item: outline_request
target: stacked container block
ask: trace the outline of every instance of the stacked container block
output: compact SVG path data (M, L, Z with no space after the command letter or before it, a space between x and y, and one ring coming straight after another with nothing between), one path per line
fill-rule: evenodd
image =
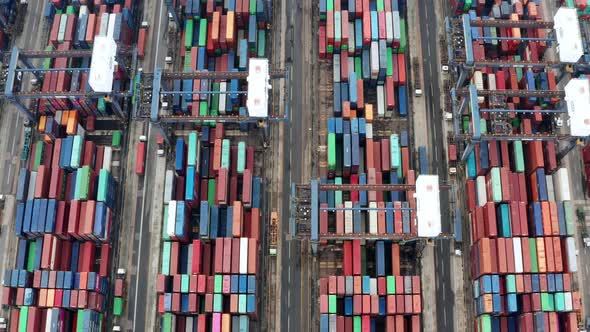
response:
M239 328L248 331L251 318L256 320L258 309L258 256L260 235L262 179L254 174L255 150L244 142L234 142L225 136L223 124L217 124L215 128L203 125L200 132L195 132L176 140L174 169L166 171L164 197L162 263L157 285L158 299L158 311L162 316L162 330L168 331L180 328L194 328L200 331Z

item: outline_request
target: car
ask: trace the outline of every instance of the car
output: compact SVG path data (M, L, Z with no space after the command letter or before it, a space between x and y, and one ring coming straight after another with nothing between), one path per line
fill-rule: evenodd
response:
M585 323L585 327L588 331L590 328L590 316L588 316L587 318L586 316Z
M449 70L449 69L448 65L442 65L441 68L443 72L448 72Z

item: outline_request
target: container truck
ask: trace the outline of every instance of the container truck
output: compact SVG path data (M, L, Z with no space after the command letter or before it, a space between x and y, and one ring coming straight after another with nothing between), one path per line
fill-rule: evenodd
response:
M146 146L146 141L147 141L146 137L142 135L139 139L139 142L137 146L136 163L135 171L137 175L143 176L145 171Z

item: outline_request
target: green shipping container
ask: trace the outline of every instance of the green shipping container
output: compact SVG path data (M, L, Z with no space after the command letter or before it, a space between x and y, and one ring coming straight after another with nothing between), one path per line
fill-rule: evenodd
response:
M336 137L335 133L329 133L328 136L328 167L330 171L335 171L336 169Z
M334 0L327 0L327 8L326 6L327 11L333 11L334 9Z
M166 240L163 244L162 255L162 261L161 274L165 275L169 275L170 271L170 261L171 243L167 241Z
M209 179L208 184L208 199L207 199L210 206L214 205L215 203L216 184L216 180L214 179Z
M391 47L387 47L387 61L386 76L390 77L393 76L393 69L394 71L393 64L393 51Z
M397 54L398 53L406 53L407 42L406 29L405 25L405 21L404 19L400 19L400 30L401 28L400 35L400 42L398 50Z
M223 308L223 295L221 294L214 294L213 297L213 311L216 312L222 312Z
M362 324L361 317L359 316L353 316L353 331L356 332L361 332L362 330Z
M106 105L105 101L103 97L100 97L98 100L98 106L97 106L99 111L104 112L106 109Z
M30 243L29 241L29 246L27 262L27 271L32 272L34 272L35 268L35 259L37 247L36 245L36 241L31 241Z
M109 180L109 174L108 170L105 169L101 169L99 175L98 185L97 196L97 201L102 202L106 202L107 198L107 192Z
M246 313L247 297L245 294L240 294L238 297L238 312L241 313Z
M45 58L43 61L42 65L43 69L47 69L51 68L53 63L53 59L51 58ZM45 48L45 51L52 51L56 49L52 46L50 45Z
M328 296L329 304L329 313L332 314L336 314L337 312L337 299L336 295L330 295Z
M123 298L117 297L115 297L114 300L113 310L113 314L116 316L118 316L122 315L123 309Z
M121 145L122 132L119 130L117 130L113 132L112 141L111 146L114 148L119 148Z
M362 78L362 61L361 57L355 57L354 60L355 67L354 69L356 74L357 80Z
M480 316L478 320L479 331L482 332L490 332L492 331L491 324L491 318L489 315L485 314L481 316Z
M396 285L395 276L387 276L387 280L386 278L387 284L387 293L388 295L395 294L396 292Z
M163 214L162 236L162 239L165 240L170 240L166 230L167 230L168 212L168 204L164 205Z
M507 275L506 278L506 288L508 293L516 293L516 280L515 275Z
M207 26L208 26L206 18L202 18L199 23L200 24L199 29L199 33L198 46L201 47L206 47L207 39Z
M566 225L566 231L568 236L574 236L575 226L576 228L575 222L576 218L575 218L573 206L571 202L572 201L564 201L563 203L565 215Z
M162 320L162 332L172 332L173 319L174 319L173 315L170 313L164 313Z
M193 40L194 23L193 19L187 19L185 22L185 47L188 51L192 46ZM190 57L186 57L189 58L190 60Z
M237 172L242 175L246 166L246 143L244 142L239 142L238 144L237 165Z
M541 307L542 311L546 312L551 311L555 311L555 308L553 299L553 295L548 293L541 293Z
M487 128L487 124L486 120L482 118L481 120L480 118L480 128L481 134L486 134L488 133Z
M44 151L45 146L43 142L41 141L37 141L39 142L36 142L35 152L34 159L34 164L33 171L38 171L39 166L43 163Z
M222 144L222 149L221 164L220 168L230 169L230 140L228 139L223 139Z
M555 310L559 312L565 311L565 298L564 293L559 292L554 294L554 298Z
M75 192L74 196L76 200L88 200L89 192L90 170L89 166L85 166L78 169L76 177L76 185Z
M215 93L217 94L213 94L211 98L211 111L212 115L216 115L218 113L219 107L219 94ZM212 91L218 92L219 90L220 92L220 83L218 82L214 82L212 85Z
M250 0L249 3L249 11L250 15L256 15L257 5L257 1L255 0Z
M384 11L384 1L382 0L378 0L376 1L377 11L382 12L380 11Z
M78 310L77 313L78 318L77 320L76 331L79 332L86 332L83 327L84 319L85 319L84 317L88 314L83 310Z
M20 308L18 326L18 331L21 332L27 332L27 325L28 317L29 307L24 306Z
M199 115L202 116L207 116L208 114L208 102L206 101L200 101L199 106Z
M336 192L335 190L335 204L338 205L343 204L343 196L342 191L337 190ZM340 177L336 177L334 183L337 185L341 185L343 182L342 178Z
M265 30L260 29L259 31L258 29L257 48L257 55L260 59L265 57L266 43L266 37Z
M189 275L187 274L183 274L181 277L181 293L189 293Z
M197 158L199 146L198 145L198 137L197 133L193 133L195 132L189 134L188 139L188 146L187 165L190 166L196 166L197 164Z
M510 209L508 204L500 204L499 207L499 214L501 214L497 217L501 220L500 231L503 237L511 237L511 230L510 213Z
M522 141L517 141L513 142L513 157L515 169L516 173L520 173L524 172L525 168L524 162L523 149Z
M74 168L75 169L79 168L81 163L81 157L83 143L81 142L83 141L81 136L77 135L75 135L73 141L71 153L70 167Z
M530 257L531 265L531 272L534 273L538 273L538 263L537 254L536 239L534 238L529 238Z
M222 293L223 285L223 279L222 275L215 275L214 278L214 293Z
M390 152L391 168L395 169L397 168L401 168L401 154L400 150L401 150L399 142L399 138L397 134L392 134L390 137Z
M523 72L522 68L518 67L516 69L518 83L519 82L522 80L523 76ZM519 55L515 55L514 57L514 61L521 61L521 57Z
M491 177L492 187L491 185L492 193L492 198L493 202L501 202L502 200L502 191L501 180L500 169L501 168L495 167L491 169Z

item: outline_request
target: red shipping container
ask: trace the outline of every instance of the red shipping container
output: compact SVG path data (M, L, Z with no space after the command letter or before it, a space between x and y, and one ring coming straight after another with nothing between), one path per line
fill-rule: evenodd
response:
M353 275L358 276L362 275L361 274L361 244L360 240L352 240L352 249L353 259L352 263Z
M217 238L215 240L214 269L213 267L214 271L215 274L219 274L223 273L223 249L224 243L223 238Z
M232 238L223 238L223 248L222 255L223 253L222 262L223 260L222 267L222 273L227 274L231 273L232 243ZM217 255L217 250L216 253Z

